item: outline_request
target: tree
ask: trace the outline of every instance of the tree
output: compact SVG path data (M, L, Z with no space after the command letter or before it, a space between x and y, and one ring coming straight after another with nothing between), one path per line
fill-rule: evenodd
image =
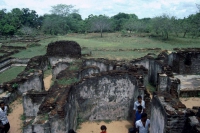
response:
M25 26L23 26L20 30L21 33L25 35L34 35L36 33L35 29Z
M64 17L69 15L70 14L74 13L78 13L78 9L74 9L74 6L73 5L59 4L51 7L53 8L49 11L53 14L58 15Z
M125 22L123 27L125 27L123 28L127 30L130 31L130 33L135 29L135 25L133 24L137 21L134 19L129 19L129 20Z
M200 13L200 4L196 4L197 7Z
M44 20L42 27L42 31L46 34L56 35L59 34L65 34L69 31L69 27L67 23L67 19L64 17L53 14L51 15L45 15Z
M124 13L118 13L118 14L113 16L112 19L114 23L114 30L118 31L122 30L125 23L129 18L130 20L130 16L131 17L135 18L133 16L135 15L131 15Z
M153 18L152 22L152 26L154 30L158 35L159 32L163 33L162 34L163 39L168 39L169 35L169 32L172 31L172 24L171 17L169 15L165 14L162 15L154 18Z
M108 30L112 29L111 28L111 22L109 18L110 17L108 17L104 15L101 15L97 16L92 17L92 19L90 19L91 28L90 26L91 31L99 31L101 34L101 38L102 36L103 31Z

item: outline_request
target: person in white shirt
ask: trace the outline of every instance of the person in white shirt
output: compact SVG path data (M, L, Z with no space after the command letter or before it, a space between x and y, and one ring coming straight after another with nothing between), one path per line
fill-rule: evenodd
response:
M144 111L145 109L145 104L144 99L143 101L141 96L138 96L137 98L138 100L134 102L134 105L133 110L137 111L137 108L140 104L143 108L143 112L146 112Z
M1 127L2 131L5 131L2 133L7 133L9 131L10 127L10 126L7 116L8 107L7 105L6 107L4 102L1 102L0 105L0 123L1 121L0 129Z
M142 113L141 115L141 119L137 121L136 120L135 126L136 124L136 128L138 132L139 133L149 133L150 124L150 120L148 119L147 118L147 114L146 113Z
M134 122L135 118L135 116L137 109L138 111L138 106L140 106L141 105L143 109L142 111L144 114L145 110L145 103L143 99L142 101L142 97L139 95L137 98L138 100L134 102L133 111L133 128L135 125L135 120Z

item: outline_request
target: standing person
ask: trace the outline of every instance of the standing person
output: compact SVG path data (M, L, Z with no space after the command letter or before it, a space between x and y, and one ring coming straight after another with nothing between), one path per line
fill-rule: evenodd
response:
M107 127L104 125L103 124L100 128L102 132L100 133L106 133Z
M150 125L150 121L151 120L147 119L147 114L146 113L142 113L141 115L141 119L135 122L137 123L135 124L136 126L136 130L137 128L138 133L148 133L149 131Z
M137 111L137 108L140 104L143 108L143 112L145 112L145 103L143 99L142 101L142 97L139 95L137 98L138 100L134 102L134 105L133 110L136 111Z
M136 111L138 110L138 106L142 105L140 106L142 106L142 111L144 114L145 110L145 103L143 99L142 101L142 97L140 95L137 97L137 101L134 102L133 113L133 128L135 125L135 121L136 117L135 119Z
M135 114L135 116L134 123L139 120L141 119L141 115L143 112L142 113L143 109L143 108L140 104L137 108L137 110Z
M7 116L8 107L7 105L6 107L4 102L1 102L0 105L0 120L2 124L0 127L2 130L3 131L5 132L3 133L7 133L9 131L10 127L10 126Z

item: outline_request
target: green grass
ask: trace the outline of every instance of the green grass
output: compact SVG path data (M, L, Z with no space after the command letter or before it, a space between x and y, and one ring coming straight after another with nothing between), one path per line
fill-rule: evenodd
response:
M93 33L89 34L75 34L63 36L58 36L58 40L71 40L75 41L79 43L81 47L86 47L83 51L82 53L88 53L88 51L92 51L92 57L97 58L101 58L116 59L120 60L124 59L129 60L135 58L143 57L145 55L149 53L153 53L157 54L161 51L156 51L156 52L151 50L147 51L118 51L114 52L113 50L117 50L122 49L124 50L129 49L152 48L161 48L162 50L166 50L173 51L173 48L183 48L200 47L200 39L184 38L180 38L172 37L170 36L169 40L165 41L161 39L149 38L148 36L144 37L139 37L135 36L129 37L122 37L121 38L120 33L105 33L103 38L100 38L99 34L97 33ZM102 50L98 51L100 49ZM104 50L103 52L102 49Z
M153 50L145 51L118 51L116 50L122 49L124 50L129 49L150 48L161 48L162 50L166 50L173 51L173 48L185 48L200 47L200 39L198 38L194 39L190 38L185 38L169 36L169 40L165 41L161 40L163 39L153 38L149 38L147 34L146 37L139 37L135 35L133 33L131 37L121 37L121 33L105 33L103 34L103 38L101 38L99 33L91 33L89 34L70 34L63 36L57 36L53 38L51 38L45 39L39 42L42 46L33 47L23 50L18 53L13 55L12 57L23 58L30 58L39 55L44 55L46 52L46 48L49 43L52 42L60 40L71 40L75 41L80 44L81 47L85 47L82 52L83 54L87 53L92 52L92 56L87 57L90 58L104 58L111 59L124 60L122 59L129 60L136 58L142 57L145 55L149 53L153 53L157 54L161 51L151 51Z
M50 38L42 40L39 42L37 43L41 44L41 46L31 47L30 47L25 50L21 50L20 52L13 55L12 56L12 57L21 58L31 58L35 56L42 55L46 54L47 45L51 42L57 41L59 39L56 37L52 38Z
M21 46L26 47L27 45L27 41L26 43L24 42L18 42L14 43L7 43L3 45L10 46Z
M52 70L50 69L48 69L44 71L44 78L45 78L52 74Z
M75 78L65 79L66 78L57 80L57 83L60 85L69 85L73 83L78 82L78 79Z
M149 90L150 93L154 93L152 92L156 91L156 88L150 84L149 83L146 87L148 91Z
M0 74L0 83L6 82L11 80L17 77L17 75L25 69L25 67L11 67L11 68L1 73Z

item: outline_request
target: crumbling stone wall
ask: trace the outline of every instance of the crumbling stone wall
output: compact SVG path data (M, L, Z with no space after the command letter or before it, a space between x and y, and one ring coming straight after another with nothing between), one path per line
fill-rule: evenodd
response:
M27 117L34 117L32 116L36 117L39 110L39 106L40 106L44 99L47 94L46 92L42 92L28 91L30 92L25 92L23 95L23 107L24 115Z
M153 84L155 86L157 86L158 82L158 74L161 73L162 73L162 66L160 61L150 59L152 60L150 60L149 73L149 82Z
M93 74L98 73L100 73L100 71L99 67L93 66L90 66L83 68L80 73L80 77L82 77L80 79L85 77L90 76Z
M66 62L70 63L74 61L75 59L67 57L49 57L48 56L49 60L51 66L55 66L57 63L61 62L62 63L66 63Z
M83 62L83 66L95 66L99 68L100 70L100 72L112 70L114 69L114 65L115 63L111 61L103 59L88 59Z
M36 73L33 75L31 76L30 74L30 78L26 79L25 82L22 82L18 83L18 85L17 89L19 94L21 95L25 92L29 91L30 90L40 91L44 91L44 84L42 71L38 72L40 73Z
M79 110L78 113L81 117L82 119L89 120L114 120L125 119L129 118L131 110L132 110L133 103L136 98L139 94L138 88L136 80L133 76L123 75L110 76L108 75L109 76L98 77L90 79L87 80L76 86L76 98L79 105L78 106Z
M135 59L130 62L132 65L141 65L145 67L146 69L150 69L149 68L150 63L149 65L150 61L149 62L150 58L152 58L153 57L146 56L138 59Z
M168 63L171 67L172 65L173 72L175 72L179 74L199 74L200 72L200 61L199 63L200 57L200 49L196 48L197 49L190 48L186 48L188 49L173 49L177 51L176 52L169 54Z
M156 133L182 133L184 128L186 118L185 113L187 112L186 110L186 106L181 103L178 99L172 97L169 93L165 92L157 92L157 93L153 95L151 113L151 131L149 132Z
M0 61L0 73L8 69L13 66L26 66L29 60L29 59L24 58L26 59L10 58L12 57L8 58L5 60Z
M68 67L69 67L70 64L66 62L60 62L56 64L52 67L52 74L53 78L57 78L56 77L58 74L59 73L63 70L64 70Z

